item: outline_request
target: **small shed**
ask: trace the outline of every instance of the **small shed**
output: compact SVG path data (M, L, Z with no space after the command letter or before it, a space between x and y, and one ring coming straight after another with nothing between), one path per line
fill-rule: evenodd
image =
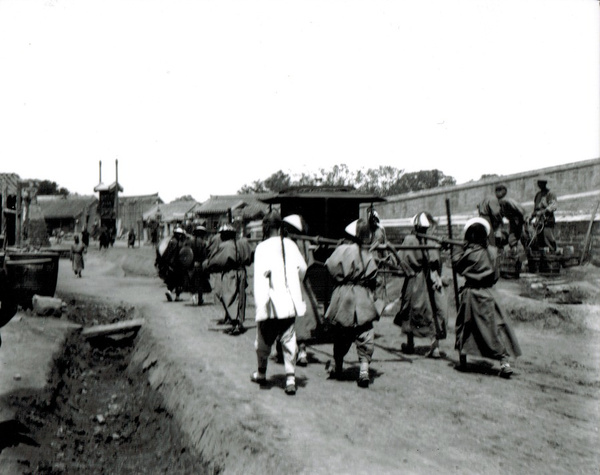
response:
M360 204L385 201L386 199L373 194L358 192L352 187L314 186L312 187L295 187L284 190L275 195L262 199L263 202L272 205L276 204L280 206L282 216L297 214L302 215L308 226L306 234L316 236L338 239L345 237L344 229L351 222L360 217Z

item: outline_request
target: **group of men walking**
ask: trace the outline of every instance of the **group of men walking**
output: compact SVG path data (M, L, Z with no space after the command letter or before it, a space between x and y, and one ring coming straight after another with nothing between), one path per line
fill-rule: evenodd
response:
M212 291L224 307L225 315L219 323L230 326L229 331L236 336L244 331L247 280L246 267L252 263L252 250L247 239L236 236L236 229L230 224L224 224L219 228L218 233L209 238L205 225L196 225L190 238L182 227L176 227L165 249L161 252L157 249L156 267L167 286L166 297L168 301L180 301L182 292L189 291L192 295L191 300L194 305L200 305L204 303L203 295ZM214 288L211 284L209 278L212 273Z
M556 198L547 188L547 180L541 177L533 214L528 218L519 204L507 197L507 189L502 184L496 187L495 196L484 199L478 206L480 216L465 223L463 244L432 238L437 222L429 212L419 212L413 219L413 231L405 237L399 253L389 243L376 213L372 209L368 219L359 219L346 226L347 239L336 247L324 263L333 283L333 291L323 318L333 343L333 360L326 365L330 379L342 379L344 375L344 358L354 342L359 360L358 386L368 388L371 382L369 368L374 350L374 323L381 317L386 293L377 290L383 284L378 269L386 265L401 271L404 279L400 297L394 309L394 322L407 337L400 350L406 354L415 354L415 337L430 340L426 356L436 359L442 358L438 343L448 335L448 303L442 271L441 251L451 249L452 268L465 279L460 293L455 330L455 348L459 355L457 369L467 370L467 355L499 361L498 375L507 378L513 373L509 360L521 354L520 346L492 290L499 277L498 253L506 244L514 248L522 239L524 225L531 224L535 227L534 241L538 247L557 248L553 233ZM237 235L235 228L229 224L222 225L215 236L208 240L205 226L197 226L189 239L181 228L177 228L162 257L162 271L168 288L167 300L177 300L185 285L191 288L193 304L203 304L202 294L213 290L224 310L223 324L229 324L232 335L244 332L247 280L246 267L254 263L253 289L255 304L257 369L251 376L251 382L266 384L268 363L275 343L280 347L286 376L285 393L291 395L296 393L295 371L299 348L296 332L297 319L304 317L308 308L304 281L307 270L306 258L295 241L286 236L286 227L302 220L283 219L277 211L270 211L263 220L263 239L253 252L247 239ZM509 225L507 234L502 231L505 218ZM210 273L214 276L212 289L209 281Z

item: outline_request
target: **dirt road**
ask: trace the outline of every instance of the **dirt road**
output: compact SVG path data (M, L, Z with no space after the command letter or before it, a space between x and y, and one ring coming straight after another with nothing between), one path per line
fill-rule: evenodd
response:
M68 261L62 260L57 294L69 301L85 295L111 302L132 304L146 321L133 357L134 365L164 397L167 406L189 438L190 445L217 470L236 473L597 473L600 467L600 334L598 330L600 273L596 268L561 275L586 282L585 302L578 305L555 304L518 296L526 286L506 280L498 286L524 353L516 363L512 380L501 379L485 362L471 364L469 373L454 370L453 330L440 348L447 353L443 360L432 360L420 355L405 356L398 350L404 338L388 316L376 324L376 346L369 389L356 386L357 358L353 347L346 360L346 381L327 381L323 365L333 356L330 343L310 346L311 364L297 371L298 393L294 398L284 395L284 367L271 361L268 373L271 383L265 390L248 381L255 367L253 309L251 296L247 311L249 331L236 337L224 334L216 324L223 311L209 296L207 305L195 308L187 302L166 303L163 284L154 275L152 249L114 248L103 254L93 249L88 256L82 280L70 273Z

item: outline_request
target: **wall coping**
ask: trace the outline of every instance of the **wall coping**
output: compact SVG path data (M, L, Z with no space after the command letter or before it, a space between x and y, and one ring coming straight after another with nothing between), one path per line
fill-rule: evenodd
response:
M386 197L386 202L390 203L423 197L447 194L463 190L501 183L508 183L508 182L525 178L532 178L541 175L545 175L558 172L600 165L600 158L586 160L565 164L508 175L502 175L495 177L486 178L482 180L470 181L466 183L424 190Z

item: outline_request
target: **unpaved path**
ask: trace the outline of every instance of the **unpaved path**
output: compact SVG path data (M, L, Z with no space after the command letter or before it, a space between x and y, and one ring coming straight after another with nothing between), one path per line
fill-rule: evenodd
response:
M442 346L448 357L438 361L419 356L403 356L398 350L404 339L388 317L376 324L376 349L372 366L373 382L368 390L358 388L354 381L357 363L354 347L347 356L347 381L326 381L323 364L333 356L330 343L310 347L311 365L297 370L298 394L290 398L283 393L283 367L270 361L269 374L273 385L263 390L248 381L255 366L252 298L247 309L249 332L235 338L222 333L215 322L223 315L220 306L210 303L198 309L185 302L166 303L163 283L156 278L131 275L142 269L151 269L152 250L114 248L103 254L90 250L83 279L76 279L69 270L69 262L62 259L58 295L86 295L110 301L132 303L146 320L134 358L153 386L161 392L196 450L217 468L229 473L557 473L598 473L600 465L599 407L600 385L600 334L584 324L600 318L597 305L591 305L579 322L565 322L545 303L517 297L518 287L512 282L503 286L503 300L518 320L527 320L523 313L537 313L533 323L514 323L524 354L516 363L514 378L504 381L483 365L472 366L472 371L464 374L453 369L456 358L452 348L453 331Z

